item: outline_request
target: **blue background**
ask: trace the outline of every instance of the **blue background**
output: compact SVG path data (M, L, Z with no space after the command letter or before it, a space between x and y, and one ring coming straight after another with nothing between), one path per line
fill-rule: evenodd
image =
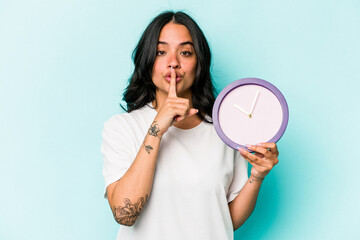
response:
M235 239L358 239L360 222L359 191L359 112L360 0L302 0L197 1L191 0L173 1L134 1L26 0L0 1L0 202L0 239L115 239L117 227L107 202L103 197L102 158L100 150L103 122L121 110L118 104L133 68L131 53L144 29L153 17L165 9L184 10L196 20L206 35L213 53L212 72L216 88L220 90L231 82L244 77L258 77L270 81L282 91L288 101L290 112L290 121L284 136L278 143L280 162L264 181L254 213L242 227L235 232Z

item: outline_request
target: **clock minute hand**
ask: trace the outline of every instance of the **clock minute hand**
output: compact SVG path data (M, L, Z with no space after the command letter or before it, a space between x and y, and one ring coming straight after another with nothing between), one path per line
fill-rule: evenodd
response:
M255 105L259 94L259 90L257 90L256 95L251 108L250 115L252 115L254 108Z
M236 104L233 104L234 106L235 107L246 115L248 116L251 114L248 113L243 109Z

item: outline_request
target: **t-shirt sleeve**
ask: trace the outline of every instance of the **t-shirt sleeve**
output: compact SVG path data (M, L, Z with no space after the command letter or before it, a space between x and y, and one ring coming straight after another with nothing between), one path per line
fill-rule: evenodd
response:
M101 147L101 151L103 155L103 174L105 183L104 196L107 199L107 194L106 189L110 184L120 179L126 172L130 166L133 161L133 155L131 152L131 147L129 146L131 143L128 130L126 130L126 122L122 122L118 116L114 116L104 123L104 127L102 133L103 140Z
M248 179L248 164L246 160L240 155L239 151L234 150L235 152L234 156L235 158L234 170L233 174L233 178L228 190L227 199L228 203L229 203L234 200L247 181Z

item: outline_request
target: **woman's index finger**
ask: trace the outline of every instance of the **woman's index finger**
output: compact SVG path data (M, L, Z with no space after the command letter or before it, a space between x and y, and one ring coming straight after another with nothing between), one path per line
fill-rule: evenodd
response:
M261 142L263 143L255 144L262 147L264 147L275 153L278 153L278 151L276 143L269 142L271 143L265 142Z
M173 97L177 97L176 90L176 75L175 71L171 65L171 73L170 86L168 96Z

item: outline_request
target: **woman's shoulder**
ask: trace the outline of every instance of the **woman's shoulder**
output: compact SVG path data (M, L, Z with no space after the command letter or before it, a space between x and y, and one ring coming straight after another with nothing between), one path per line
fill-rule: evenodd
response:
M142 107L138 109L134 110L130 112L124 112L116 114L112 116L107 120L105 121L104 125L113 126L117 126L122 127L125 125L131 125L137 122L141 122L146 121L154 116L155 118L154 112L154 110L156 114L156 110L152 108L147 104Z

